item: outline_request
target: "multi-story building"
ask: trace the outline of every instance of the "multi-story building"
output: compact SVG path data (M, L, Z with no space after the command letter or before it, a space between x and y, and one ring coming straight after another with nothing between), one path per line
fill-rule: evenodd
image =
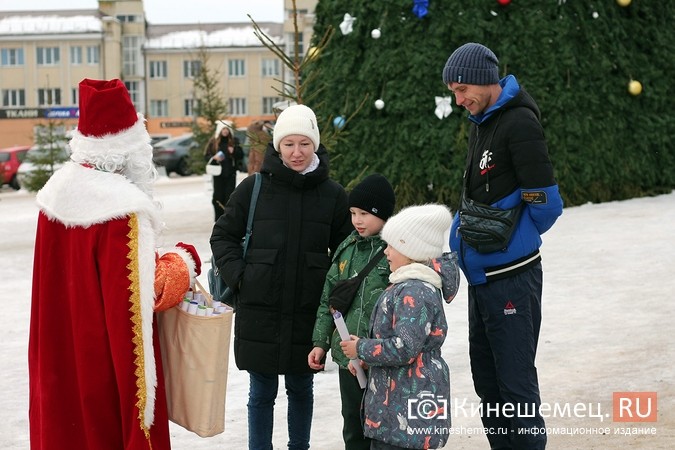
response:
M30 12L4 12L0 22L0 147L33 144L35 126L52 119L64 124L67 130L77 125L78 109L78 84L84 78L103 79L120 78L125 82L137 110L145 115L150 135L173 136L189 131L194 117L195 96L193 78L205 55L208 66L217 76L222 96L228 107L227 116L238 127L244 127L254 120L274 118L273 105L282 99L279 94L290 74L279 58L256 37L252 23L217 23L173 25L149 24L145 18L142 0L100 1L97 10L70 10ZM290 55L295 55L295 29L293 23L293 1L284 0L284 23L257 23L265 35ZM296 0L299 55L304 55L310 41L314 17L313 10L317 0Z

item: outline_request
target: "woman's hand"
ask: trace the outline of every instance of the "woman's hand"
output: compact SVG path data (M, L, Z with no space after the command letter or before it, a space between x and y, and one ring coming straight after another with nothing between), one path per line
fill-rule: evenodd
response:
M316 370L323 370L325 365L322 362L327 352L320 347L314 347L308 356L308 364L311 369Z

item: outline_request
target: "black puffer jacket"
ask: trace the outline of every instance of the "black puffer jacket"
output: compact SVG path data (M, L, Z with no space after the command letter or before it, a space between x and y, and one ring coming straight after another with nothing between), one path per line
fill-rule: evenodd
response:
M210 241L215 261L228 285L238 291L234 349L238 369L277 374L308 372L307 356L312 348L312 331L325 277L331 262L329 251L334 251L352 230L347 195L343 187L329 178L328 155L324 147L320 146L317 152L321 163L315 171L302 175L284 166L277 152L269 145L261 168L262 184L255 212L252 234L245 262L242 258L241 240L244 235L254 181L253 175L243 180L230 197L223 215L215 224Z

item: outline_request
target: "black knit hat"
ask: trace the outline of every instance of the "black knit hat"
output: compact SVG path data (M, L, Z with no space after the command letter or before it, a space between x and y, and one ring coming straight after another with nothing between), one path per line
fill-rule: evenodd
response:
M498 60L496 56L489 48L477 43L467 43L456 49L451 55L447 61L443 71L443 82L447 85L453 82L477 85L484 85L497 84L499 81Z
M394 191L389 181L382 174L372 174L363 179L360 183L353 188L349 195L349 206L359 208L370 213L386 221L393 213L395 205L395 196Z

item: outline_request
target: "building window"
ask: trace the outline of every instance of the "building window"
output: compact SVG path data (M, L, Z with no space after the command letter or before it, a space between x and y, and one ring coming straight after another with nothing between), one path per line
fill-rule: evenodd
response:
M241 77L245 76L245 60L241 59L230 59L228 62L229 71L228 72L230 77Z
M168 74L167 71L167 61L150 61L149 65L150 77L152 79L166 79Z
M140 99L139 82L125 81L124 83L129 93L131 99L137 112L141 112L143 109L141 104L140 106Z
M150 100L150 115L153 117L168 117L168 100Z
M262 77L274 77L280 75L280 61L277 59L262 59Z
M87 49L87 64L99 64L100 62L100 47L98 46L89 46L85 49Z
M188 117L192 117L196 115L196 111L199 104L199 100L195 99L188 99L184 100L184 116Z
M131 23L140 22L141 20L140 16L134 15L117 15L116 18L122 23Z
M262 109L262 113L265 114L274 114L274 110L273 105L278 102L282 100L280 97L263 97Z
M141 48L142 42L141 38L138 36L123 36L123 47L122 51L123 59L123 74L126 76L138 76L143 74L140 72L142 65L141 66L142 57Z
M295 56L295 33L287 33L286 35L287 49L286 53L290 57ZM303 33L299 32L297 37L298 41L298 55L303 56L304 52Z
M37 57L37 65L55 65L60 63L60 51L59 47L39 47L36 49Z
M296 9L295 11L297 14L298 18L300 18L308 14L309 13L308 9ZM294 10L292 9L286 9L286 14L288 19L292 21L294 17Z
M8 89L2 91L2 103L3 107L26 107L25 95L25 91L22 89Z
M78 47L70 47L70 64L75 65L79 65L83 63L83 52L82 47L76 46Z
M3 48L0 53L0 63L4 66L24 66L24 53L23 48Z
M38 106L50 106L61 105L61 91L59 88L49 89L50 88L44 89L38 89Z
M228 110L232 116L238 116L247 115L246 98L230 98L229 101L229 106Z
M74 105L79 105L79 89L77 88L72 88L71 91L71 104Z
M201 62L198 60L184 60L183 63L183 76L186 78L192 78L196 77L199 73L201 69Z

